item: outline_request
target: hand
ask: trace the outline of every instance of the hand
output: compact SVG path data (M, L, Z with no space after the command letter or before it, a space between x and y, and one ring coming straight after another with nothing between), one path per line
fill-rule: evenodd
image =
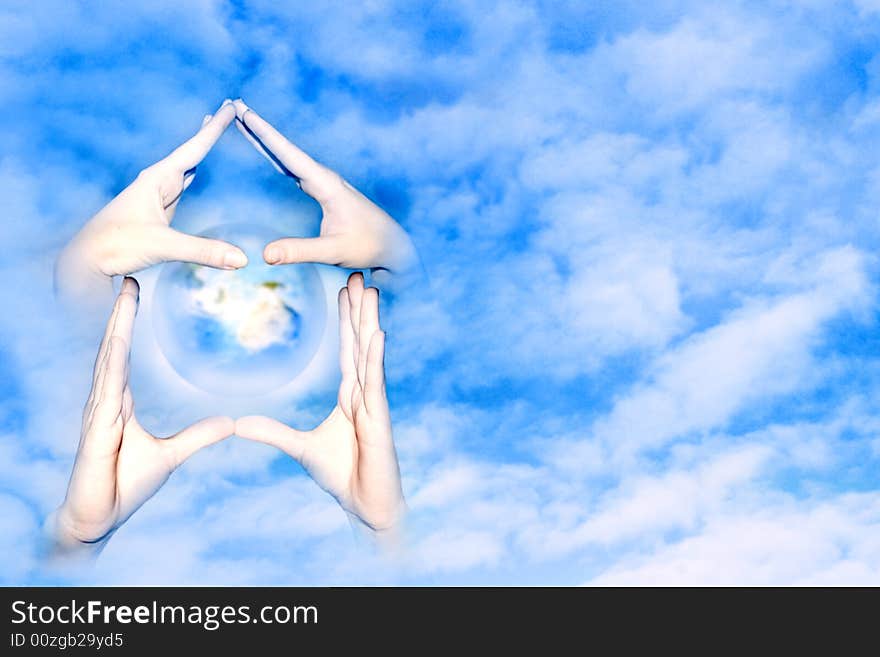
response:
M197 167L235 117L235 111L231 101L226 101L213 116L206 116L198 133L162 160L143 170L134 181L88 222L63 250L56 264L56 289L62 297L78 301L95 301L96 296L112 294L112 276L126 275L164 261L185 261L225 269L243 268L247 263L246 255L235 246L222 241L197 237L176 231L169 226L183 192L192 182Z
M114 531L163 485L175 468L200 449L230 436L234 429L234 421L226 416L202 420L168 439L157 439L140 426L134 414L134 406L128 382L130 345L140 288L134 279L126 278L111 315L96 361L91 392L84 410L81 437L65 500L47 524L59 553L93 552L100 549Z
M272 126L239 99L234 102L239 130L280 172L295 179L300 188L320 203L323 214L318 238L285 238L272 242L265 247L263 255L266 262L271 265L306 262L324 263L354 269L371 268L380 272L385 271L395 275L406 274L419 267L418 258L410 238L401 226L384 211L346 181L337 173L317 162L289 141Z
M384 376L384 333L380 330L378 314L378 291L374 288L364 289L363 276L355 272L339 294L340 356L342 375L337 406L318 427L310 431L298 431L270 418L258 416L244 417L236 421L235 433L240 437L273 445L296 459L322 488L335 497L345 511L357 518L379 538L394 537L405 510L398 464L394 446Z

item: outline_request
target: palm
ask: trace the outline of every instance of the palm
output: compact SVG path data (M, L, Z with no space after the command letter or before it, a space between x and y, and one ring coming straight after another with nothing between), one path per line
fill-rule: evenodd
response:
M328 172L327 179L322 179L320 183L329 188L329 194L322 203L323 214L319 236L332 245L336 255L336 264L352 269L363 269L381 266L390 268L396 256L391 246L409 241L401 227L384 211L346 181L333 172ZM308 191L308 187L304 184L303 189Z
M351 508L353 496L352 491L356 486L358 450L355 428L338 407L316 428L310 432L306 440L299 461L319 486L334 495L344 508Z
M141 427L134 414L134 404L128 383L129 363L129 348L137 304L137 283L128 277L116 303L97 357L91 392L84 411L81 439L66 498L57 516L66 539L86 543L94 543L106 538L160 488L177 466L198 449L231 435L234 425L232 418L209 418L193 425L168 439L158 439Z
M319 486L333 495L344 509L362 518L373 528L384 527L392 524L398 510L399 494L395 487L386 486L385 473L377 473L367 468L360 468L360 452L384 438L383 434L390 431L390 427L384 427L368 414L365 406L361 405L351 422L339 405L306 439L300 460L302 465Z
M342 374L337 406L319 426L308 432L298 431L272 419L258 416L239 418L235 432L242 437L274 445L298 460L319 485L338 500L341 506L375 531L390 528L398 521L403 509L403 500L384 383L384 335L378 327L378 292L372 288L364 291L362 275L354 274L340 294L340 359Z
M353 269L382 269L398 274L412 269L418 262L411 240L401 226L388 214L334 171L317 162L282 135L272 126L238 99L235 103L238 129L280 172L295 179L303 191L315 199L321 206L323 215L318 238L284 238L268 244L264 250L264 259L271 264L317 262L342 266Z
M153 171L148 169L141 173L133 183L116 197L92 219L85 231L99 233L110 237L95 242L100 243L102 251L96 258L101 264L102 273L108 276L123 275L144 269L165 260L160 250L150 246L164 244L176 234L169 226L184 186L184 175L174 176L174 172L161 170ZM132 244L141 244L145 248L137 249L128 248Z
M228 101L212 116L206 117L198 133L163 159L142 171L135 180L90 220L60 254L56 271L56 282L62 295L89 300L88 290L93 289L88 283L90 275L96 274L103 283L107 277L129 274L165 261L183 261L227 269L239 268L247 264L247 258L240 249L222 241L193 236L174 230L170 225L183 192L193 180L196 168L235 117L234 107Z
M172 471L167 445L154 437L142 428L130 410L121 410L119 420L101 436L93 436L106 446L119 445L116 455L106 451L102 454L95 452L81 464L78 474L84 482L70 492L67 505L69 522L75 528L78 540L91 542L104 536L126 519L161 487ZM103 467L108 461L116 467Z

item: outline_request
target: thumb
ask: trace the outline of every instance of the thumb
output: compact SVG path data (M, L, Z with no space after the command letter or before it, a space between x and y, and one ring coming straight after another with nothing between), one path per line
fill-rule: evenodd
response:
M343 239L339 236L324 236L315 238L286 238L277 240L270 243L265 247L263 255L266 262L272 265L310 262L334 265L339 265L344 258Z
M157 245L158 256L161 261L179 261L193 263L226 270L238 269L247 265L248 261L247 257L241 249L224 241L194 236L169 228L162 231L162 236Z
M308 434L294 429L276 420L263 416L248 416L237 419L235 423L234 433L242 438L271 445L285 452L297 461L301 462Z
M235 421L229 417L211 417L199 421L170 438L163 443L170 452L170 458L172 469L177 467L202 448L220 441L232 435L235 429Z

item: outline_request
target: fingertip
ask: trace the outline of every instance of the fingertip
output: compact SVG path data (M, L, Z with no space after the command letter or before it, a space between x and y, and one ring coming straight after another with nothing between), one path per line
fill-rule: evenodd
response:
M171 470L175 469L194 454L202 449L226 439L233 435L234 429L234 421L231 417L223 416L214 416L202 419L196 422L169 439L162 442L163 446L170 451L171 458Z
M248 259L244 252L239 249L235 249L227 252L223 258L223 268L228 270L244 268L248 263Z
M237 118L244 123L244 116L246 112L250 110L250 109L244 102L240 97L232 102L235 109Z
M244 416L234 420L232 433L240 437L247 438L254 436L263 418L260 416Z
M357 271L352 273L349 277L348 282L349 287L353 285L363 287L364 281L364 277L362 272Z
M139 303L139 295L140 289L138 281L134 278L129 276L126 276L123 281L120 291L120 295L124 294L128 294L134 297L135 301Z
M235 433L236 423L232 417L226 416L218 416L213 418L214 424L218 434L221 434L225 437L231 436Z
M278 246L270 244L264 250L263 256L266 263L272 265L281 263L282 257L282 249Z
M229 124L236 116L235 109L231 101L227 99L221 105L210 119L218 118L222 123ZM207 121L206 123L203 125L207 125Z

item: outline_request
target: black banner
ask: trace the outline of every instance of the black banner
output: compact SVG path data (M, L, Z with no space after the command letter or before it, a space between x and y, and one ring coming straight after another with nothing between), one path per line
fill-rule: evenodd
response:
M286 655L308 646L330 651L349 649L358 642L371 654L385 647L402 647L402 641L415 641L406 652L420 653L429 648L461 649L476 640L493 646L569 646L577 652L587 651L598 642L610 642L618 649L631 645L679 646L697 641L706 648L767 646L773 636L785 647L808 637L815 649L824 633L835 653L870 627L875 590L731 589L732 590L519 588L8 588L2 589L4 629L0 654L64 652L125 654L159 649L176 655L185 650L241 650L245 654L273 653L279 646Z

